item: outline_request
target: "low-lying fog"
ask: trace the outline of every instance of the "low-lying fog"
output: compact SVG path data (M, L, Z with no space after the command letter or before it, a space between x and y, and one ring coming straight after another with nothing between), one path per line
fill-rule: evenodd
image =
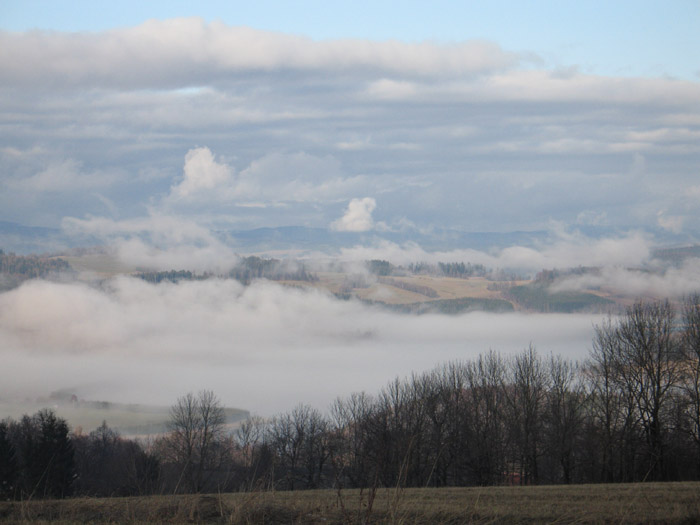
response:
M520 351L532 342L543 355L553 353L580 360L587 356L595 324L601 320L601 315L471 313L459 316L414 316L389 313L352 301L341 301L322 292L295 289L260 280L247 288L233 280L209 280L152 285L137 278L117 277L97 287L82 283L28 282L16 290L0 294L0 346L4 365L0 369L1 396L17 398L44 396L57 389L74 389L81 398L127 403L172 404L179 395L205 388L214 390L225 404L267 416L305 402L324 410L335 397L363 390L374 393L395 377L420 372L450 360L472 358L492 348L507 354Z

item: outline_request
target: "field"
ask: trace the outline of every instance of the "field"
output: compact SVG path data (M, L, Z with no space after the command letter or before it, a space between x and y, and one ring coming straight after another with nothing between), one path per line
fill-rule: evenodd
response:
M525 524L546 523L569 524L692 524L700 522L700 482L638 484L424 489L380 489L374 492L367 490L272 492L258 492L218 495L186 496L162 496L134 498L85 499L0 503L0 521L7 523L217 523L244 524L363 524L367 523L406 524Z

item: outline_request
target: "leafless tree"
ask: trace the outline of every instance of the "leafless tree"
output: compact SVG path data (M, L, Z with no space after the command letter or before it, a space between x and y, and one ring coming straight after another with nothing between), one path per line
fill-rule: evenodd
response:
M510 361L509 372L504 390L508 405L508 421L511 433L511 441L514 446L512 458L513 466L520 469L522 483L538 483L539 479L538 461L542 451L542 426L548 383L548 379L545 368L534 347L530 345L526 350Z
M617 330L620 341L621 360L618 366L618 372L635 402L637 413L643 428L650 455L649 471L652 479L662 479L663 475L665 446L664 437L666 430L666 409L672 400L673 389L679 384L681 370L680 349L674 330L674 312L669 302L638 302L628 309Z
M299 487L301 483L304 488L314 488L318 486L327 460L330 452L328 446L328 424L320 412L307 405L299 405L289 413L284 414L273 419L270 426L270 440L279 462L279 468L283 477L281 481L285 484L287 489L292 490Z
M374 400L365 393L352 393L348 399L337 398L331 407L331 425L333 436L333 444L331 448L331 461L336 474L336 483L342 486L346 483L355 487L365 487L371 485L373 476L375 463L371 461L368 453L370 442L368 424L376 408Z
M216 466L216 460L219 454L217 449L224 434L225 415L219 400L212 391L203 390L196 395L189 393L178 399L176 403L171 409L169 427L171 432L166 442L174 461L180 468L180 479L184 485L183 489L199 493L204 487L208 472ZM176 489L180 487L181 483L177 482Z
M481 485L501 483L504 474L508 469L506 462L507 429L506 424L506 362L497 352L491 351L465 364L465 388L460 390L459 395L462 418L460 436L457 441L461 444L460 456L467 459L471 477L457 480L461 483L476 483Z
M549 382L549 387L546 412L544 416L546 425L546 438L548 445L548 456L555 460L561 470L561 480L565 483L571 483L581 442L581 433L584 423L585 407L587 397L580 373L578 364L564 359L560 356L551 356L548 364ZM549 481L560 481L559 476L555 476Z
M683 364L680 342L674 329L675 315L669 302L638 302L628 308L624 316L616 322L609 321L596 328L590 369L593 374L593 401L602 417L605 435L604 446L613 449L616 443L621 444L618 481L629 481L638 477L638 469L644 469L643 478L664 479L666 448L677 391L682 377ZM643 464L637 465L637 457L642 458Z
M697 450L697 474L700 475L700 294L692 294L686 298L683 308L683 328L682 332L683 350L683 363L682 367L683 379L683 384L687 405L687 411L689 423L689 430Z

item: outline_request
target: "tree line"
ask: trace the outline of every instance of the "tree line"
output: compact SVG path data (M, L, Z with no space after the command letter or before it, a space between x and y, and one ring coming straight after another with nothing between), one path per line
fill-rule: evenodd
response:
M73 271L68 263L64 259L33 255L24 256L11 253L6 253L0 248L0 291L4 291L12 289L18 286L24 281L35 278L46 278L56 275L69 273Z
M316 488L541 484L688 480L700 480L700 295L689 296L677 313L669 302L636 302L623 315L597 325L589 357L581 364L556 355L541 356L532 345L512 357L490 351L474 359L443 364L427 372L392 381L376 394L358 393L334 401L326 414L304 404L270 419L252 417L233 430L227 425L220 402L209 390L181 397L172 408L169 432L147 442L125 439L105 425L86 435L70 433L65 422L49 411L0 423L0 493L5 498L53 497L230 491L265 489L293 490Z

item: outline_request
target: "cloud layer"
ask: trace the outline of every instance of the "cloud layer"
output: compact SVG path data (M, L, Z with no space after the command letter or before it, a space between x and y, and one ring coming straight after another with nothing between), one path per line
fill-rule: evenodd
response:
M502 49L497 42L467 41L448 44L351 39L316 41L308 38L186 18L148 22L138 26L96 33L0 32L0 107L6 140L0 152L0 219L36 225L56 225L64 216L132 219L150 213L188 215L205 225L229 223L245 227L296 225L326 227L345 213L348 201L362 196L376 200L375 223L449 227L469 231L541 230L552 220L584 226L655 229L667 235L698 235L700 204L696 193L700 148L699 83L663 78L624 78L589 75L577 64L554 70L543 69L536 56Z
M0 35L0 66L6 73L6 79L11 85L34 86L40 82L66 87L81 85L132 88L170 87L194 84L193 73L208 83L226 75L283 70L298 70L317 73L330 70L336 72L386 71L403 75L417 76L478 74L500 69L513 64L517 58L514 54L505 52L494 43L477 41L445 46L429 43L375 42L359 40L314 41L303 37L266 32L244 27L231 27L218 22L206 23L197 17L166 20L152 20L133 28L114 30L99 34L66 34L36 31L23 34L4 33Z
M407 265L414 262L426 262L434 264L450 261L480 264L493 269L509 269L536 272L543 269L568 268L583 266L626 267L637 267L649 261L653 245L649 238L642 234L633 232L623 236L597 239L588 237L579 233L569 234L560 231L553 238L534 247L512 246L500 250L489 252L472 249L458 249L447 251L427 251L415 243L399 244L387 241L381 241L373 245L360 245L350 248L343 248L340 252L340 259L360 261L376 259L388 260L395 264Z

